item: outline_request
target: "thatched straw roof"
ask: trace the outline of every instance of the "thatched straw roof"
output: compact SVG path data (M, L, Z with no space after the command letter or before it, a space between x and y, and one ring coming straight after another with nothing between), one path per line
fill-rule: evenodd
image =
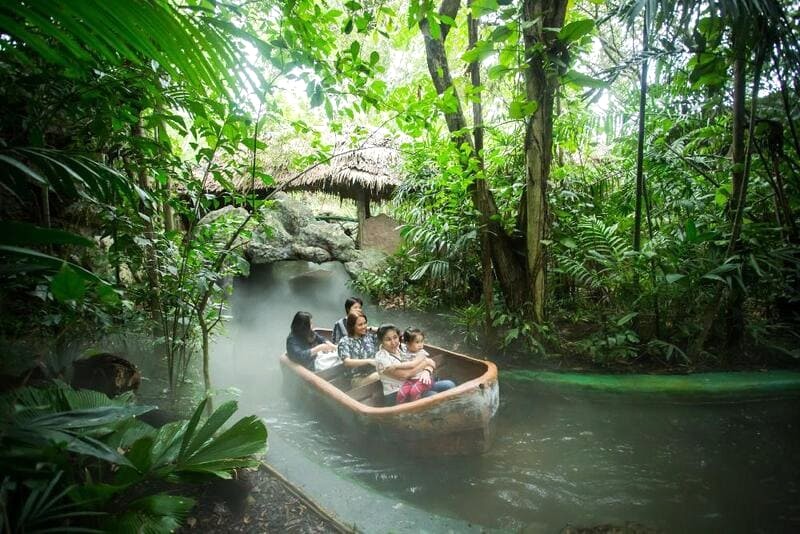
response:
M375 144L352 149L339 147L334 151L337 155L327 162L316 165L306 170L295 171L288 169L286 163L272 168L261 169L275 178L274 187L267 187L259 180L253 185L250 176L245 176L233 182L239 193L249 193L266 194L278 187L285 190L321 192L345 198L357 200L362 190L369 201L380 201L390 198L395 189L401 182L399 171L399 159L397 151L386 144ZM221 192L224 188L211 178L207 178L204 189L208 192Z

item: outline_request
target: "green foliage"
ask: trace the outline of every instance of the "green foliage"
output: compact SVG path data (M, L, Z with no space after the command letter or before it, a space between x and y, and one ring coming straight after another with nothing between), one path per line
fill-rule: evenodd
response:
M196 91L203 93L210 88L222 95L249 80L248 62L242 62L236 46L243 36L252 43L255 39L244 32L235 32L236 39L231 39L231 28L225 19L231 16L231 6L222 2L214 9L207 7L192 8L188 6L180 8L165 0L149 1L136 0L122 5L111 5L100 0L65 4L49 1L33 3L15 2L4 4L0 13L4 33L27 45L33 53L53 64L77 73L79 69L99 63L117 67L132 64L145 68L163 69L173 79L184 80ZM33 59L16 53L14 57L29 65Z
M525 354L526 359L531 359L547 357L549 353L548 347L553 347L557 346L556 336L550 325L536 324L527 319L525 310L519 310L511 311L505 308L499 300L495 299L494 306L490 313L492 330L491 335L497 342L500 349L510 354ZM467 344L471 346L480 346L486 340L485 323L485 306L481 303L455 308L452 320L454 326L453 333L462 336Z
M112 7L96 0L69 3L49 2L7 2L0 7L1 61L5 83L0 88L0 171L5 199L0 241L4 336L15 338L35 332L63 353L70 338L95 340L114 330L147 331L167 363L170 384L178 381L226 318L227 279L247 272L242 250L266 200L241 192L276 181L261 167L301 135L309 148L287 165L302 168L324 161L334 148L324 129L357 147L374 123L410 136L402 147L407 180L398 190L391 210L403 223L404 247L383 272L362 275L355 285L384 299L418 307L458 306L457 321L475 336L481 321L480 217L472 202L474 188L484 179L497 205L496 221L506 231L520 259L525 249L525 131L530 119L546 110L524 96L523 76L532 55L544 60L544 74L560 82L555 108L553 168L548 186L547 285L552 323L576 330L575 350L600 363L651 357L692 366L684 348L697 333L702 312L717 293L743 289L749 337L764 346L773 331L788 337L798 318L785 310L799 301L797 104L790 97L797 70L797 26L780 1L650 4L650 72L644 147L646 236L640 251L633 253L632 237L637 129L639 49L622 26L635 30L645 12L643 0L616 6L593 2L591 13L570 4L564 26L544 29L558 38L553 47L525 49L522 36L537 23L524 20L518 5L491 0L470 2L471 13L480 23L477 43L467 50L463 8L454 19L439 12L433 2L413 1L404 14L390 4L352 1L332 6L310 1L254 3L138 1ZM736 249L730 253L733 184L731 99L733 60L742 57L748 84L757 54L768 52L760 88L743 225ZM446 32L454 85L438 96L421 64L391 65L399 57L414 57L411 40L423 20L437 39ZM555 334L497 306L492 312L500 343L540 351ZM455 146L440 115L481 103L485 138L481 155L466 143ZM305 88L307 103L289 102L275 89L286 80ZM481 66L481 86L473 87L466 75L469 64ZM224 206L245 209L214 218L206 215ZM723 344L726 333L717 327L715 340Z
M3 512L4 530L8 532L22 532L26 531L41 532L53 531L66 532L102 532L101 530L79 527L68 527L68 523L84 521L103 516L102 512L81 509L79 503L69 502L68 495L76 489L75 485L64 487L59 483L64 471L58 471L48 480L44 480L32 486L21 507L18 517L13 525L8 519L11 515L6 508L12 493L17 489L16 484L8 476L3 479L0 494L0 508Z
M173 495L159 494L144 497L136 500L126 506L126 510L111 520L105 520L104 525L105 529L122 534L132 534L152 532L154 533L173 532L181 526L183 521L195 504L194 499Z
M42 389L24 388L0 396L0 411L3 415L0 431L0 460L4 473L2 502L9 531L24 531L47 526L65 531L102 526L121 531L140 531L167 532L175 529L194 504L193 500L175 495L152 494L139 498L120 509L113 504L136 487L153 488L147 481L194 482L212 477L228 478L233 470L257 466L266 446L267 432L262 421L253 416L243 418L224 430L224 425L236 410L236 402L225 403L206 419L201 418L208 400L200 403L190 421L178 421L156 430L133 418L153 408L134 404L130 393L112 400L100 393L84 390L76 391L62 384Z
M634 254L628 242L619 235L617 225L607 225L593 216L577 221L574 233L559 240L560 247L556 247L555 259L556 267L553 272L563 273L574 279L578 286L588 289L600 289L606 292L618 290L629 281L630 271L625 265Z

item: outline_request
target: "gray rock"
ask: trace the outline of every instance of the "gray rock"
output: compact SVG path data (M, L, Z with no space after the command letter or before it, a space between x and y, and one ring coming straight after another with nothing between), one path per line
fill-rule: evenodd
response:
M355 259L344 263L345 269L352 278L357 278L359 274L365 271L379 271L385 268L388 255L380 250L372 249L366 249L364 250L357 250Z
M358 256L353 239L345 234L340 225L314 219L301 202L290 198L282 192L275 196L276 202L269 208L265 208L263 214L263 223L254 232L247 250L247 256L253 264L271 263L282 260L305 260L317 263L328 261L352 261Z
M212 211L207 214L198 221L198 229L215 223L219 224L213 235L213 240L219 248L226 246L231 235L235 232L250 214L244 208L231 206L225 206L217 210ZM242 248L248 239L240 232L231 246L235 255L241 257L246 255ZM252 228L252 219L247 226Z
M294 259L307 260L316 263L321 263L333 260L332 259L331 254L326 250L322 248L314 246L306 246L299 244L295 244L291 246Z
M248 212L244 208L231 206L225 206L221 208L210 212L200 219L197 226L205 226L221 218L229 218L236 221L241 222L248 216Z

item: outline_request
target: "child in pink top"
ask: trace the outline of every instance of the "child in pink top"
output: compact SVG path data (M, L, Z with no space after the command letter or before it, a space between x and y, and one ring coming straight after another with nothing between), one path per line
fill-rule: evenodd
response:
M420 330L416 328L409 328L403 334L403 339L406 349L406 359L409 361L418 361L423 358L427 360L430 368L435 368L435 363L429 359L429 355L424 346L424 333ZM431 389L433 382L432 380L425 381L421 380L427 371L423 370L413 377L406 380L401 386L397 393L396 404L417 400L426 392Z

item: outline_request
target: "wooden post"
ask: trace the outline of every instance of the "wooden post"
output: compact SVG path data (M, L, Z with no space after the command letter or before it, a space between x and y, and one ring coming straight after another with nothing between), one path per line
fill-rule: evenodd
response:
M357 209L358 225L356 245L358 249L362 249L363 245L363 241L364 225L367 217L368 203L365 191L361 189L358 194L357 205Z

